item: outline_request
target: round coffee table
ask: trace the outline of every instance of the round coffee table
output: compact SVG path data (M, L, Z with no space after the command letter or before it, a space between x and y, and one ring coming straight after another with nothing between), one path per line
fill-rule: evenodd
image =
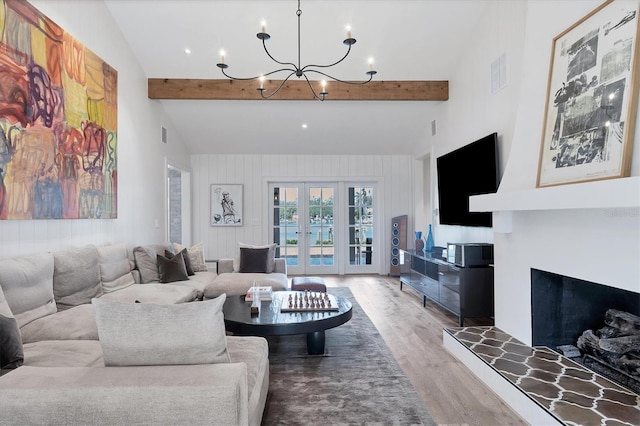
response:
M352 304L346 298L330 295L333 301L332 306L335 310L282 312L282 307L288 310L289 295L301 297L305 292L275 291L271 301L262 301L258 315L251 315L251 302L245 302L245 296L227 296L223 309L226 330L235 334L261 336L307 334L307 354L323 354L325 345L325 330L339 326L350 320L352 316Z

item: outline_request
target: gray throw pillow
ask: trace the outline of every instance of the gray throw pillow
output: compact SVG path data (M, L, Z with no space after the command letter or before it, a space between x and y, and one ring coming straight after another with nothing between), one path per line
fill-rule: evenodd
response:
M263 245L257 245L249 244L238 242L238 249L235 256L233 260L233 268L235 272L239 272L240 268L240 248L252 248L256 249L267 248L269 249L267 261L266 273L270 273L274 272L275 268L275 259L276 245L275 243Z
M53 287L53 292L55 297L56 303L60 305L73 306L90 303L91 299L103 295L103 290L102 285L98 250L93 244L78 248L74 248L53 252L54 262Z
M175 255L166 249L165 252L164 256L169 259L171 259L175 256L181 255L183 259L186 268L187 274L187 275L191 276L195 275L195 272L192 266L190 258L187 249L185 248L180 251L176 254Z
M57 308L53 291L54 260L52 253L39 253L26 256L9 258L0 260L0 284L7 302L20 328L35 320L57 312Z
M137 303L124 303L95 299L91 300L95 310L100 343L103 351L105 366L201 364L222 363L230 362L226 341L226 336L222 309L226 298L225 293L217 298L198 302L164 305Z
M159 277L159 281L162 283L169 283L179 281L189 280L184 260L184 259L180 253L169 258L157 254L157 261Z
M203 243L201 241L189 248L177 243L173 243L172 247L176 253L181 251L186 248L189 256L192 267L194 272L209 271L206 265L203 247Z
M0 286L0 369L14 369L22 365L24 360L23 347L20 330L18 324L11 311Z
M170 247L162 245L146 245L144 246L140 246L134 247L133 252L136 266L140 274L141 283L159 282L159 277L157 261L156 255L164 253L165 250L170 249Z
M268 256L269 248L246 248L240 248L240 264L239 273L266 273L267 269Z

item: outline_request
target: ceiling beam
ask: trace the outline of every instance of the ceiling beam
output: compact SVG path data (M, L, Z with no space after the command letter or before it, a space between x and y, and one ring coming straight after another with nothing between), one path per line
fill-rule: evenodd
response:
M446 101L449 97L449 82L445 81L373 81L363 85L342 84L331 82L327 84L328 95L326 100L372 101ZM153 99L198 100L261 100L257 81L251 81L220 79L180 79L150 78L148 82L148 98ZM302 80L289 80L272 100L314 100L306 81ZM280 80L265 80L266 93L272 88L278 87ZM318 86L319 82L312 82ZM318 93L320 88L315 88Z

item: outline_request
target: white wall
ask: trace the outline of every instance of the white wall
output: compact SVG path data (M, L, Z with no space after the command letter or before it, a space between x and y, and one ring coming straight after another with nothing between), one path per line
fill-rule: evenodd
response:
M431 199L432 211L424 218L429 222L416 224L416 228L427 229L427 224L432 222L435 244L444 247L447 242L493 242L493 232L488 228L439 225L437 194L436 163L437 157L494 132L499 132L499 161L501 172L505 167L513 139L513 131L522 78L522 50L524 39L526 1L492 1L485 15L478 18L478 24L464 51L459 52L460 58L456 73L449 78L449 100L442 103L436 118L436 136L426 135L422 148L430 154L430 176L431 188L426 190ZM507 56L507 85L495 93L491 94L491 64L503 54Z
M160 128L163 124L171 129L170 120L166 117L158 102L147 99L147 79L118 30L103 2L99 1L71 1L39 0L30 2L38 9L118 71L118 218L109 220L0 220L0 258L90 244L125 243L131 245L165 241L165 157L172 158L178 163L189 165L189 159L183 146L176 136L169 132L170 143L164 146L160 141Z
M193 222L194 226L193 243L203 242L207 259L229 258L234 256L238 242L253 243L265 243L269 241L268 210L268 183L274 181L294 182L379 181L378 192L373 195L381 201L381 227L380 252L382 256L380 273L389 273L390 231L391 217L411 213L414 207L413 192L414 161L408 156L384 156L362 155L355 156L313 155L192 155L191 166L193 173ZM244 184L244 227L209 227L210 201L210 184Z
M444 105L439 119L441 132L433 138L432 158L496 130L500 136L502 180L498 194L535 189L536 177L552 39L603 2L582 0L557 2L531 0L527 2L499 2L494 5L494 15L486 16L461 59L461 73L451 80L451 100ZM507 212L512 221L511 232L483 235L472 229L459 230L441 226L435 231L436 244L457 236L463 240L484 238L495 243L495 322L497 326L526 343L531 343L530 281L531 267L640 293L640 214L638 208L551 209L547 206L536 210ZM493 96L488 89L488 63L506 49L509 59L509 86ZM640 132L636 123L631 175L640 176ZM432 178L436 168L432 160ZM571 191L571 184L565 190Z
M594 209L545 210L513 212L512 233L495 235L496 285L496 325L525 342L531 342L530 269L535 268L640 293L640 216L637 208L599 208ZM602 2L595 1L548 2L530 1L528 7L524 56L524 75L512 149L504 179L499 192L533 189L535 184L551 46L552 39ZM635 133L631 176L639 176L640 133L637 119ZM571 191L571 184L565 190Z

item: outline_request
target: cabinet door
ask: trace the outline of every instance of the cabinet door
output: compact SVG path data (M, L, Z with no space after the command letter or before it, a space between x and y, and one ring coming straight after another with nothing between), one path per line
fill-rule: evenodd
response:
M439 264L438 267L440 290L440 303L445 307L453 312L458 313L460 312L460 269L450 265Z
M493 267L478 267L476 268L463 268L461 279L462 286L461 299L462 312L465 317L493 317L494 313L494 285L493 287L494 274Z

